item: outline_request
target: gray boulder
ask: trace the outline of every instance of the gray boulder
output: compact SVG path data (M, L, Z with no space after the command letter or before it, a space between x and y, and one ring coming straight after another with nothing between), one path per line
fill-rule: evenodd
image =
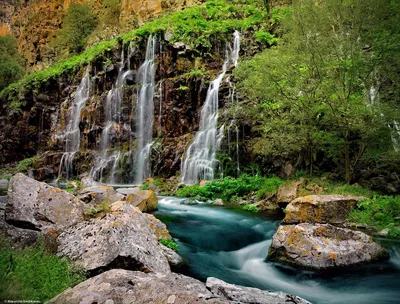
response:
M179 266L183 264L184 262L183 258L181 256L171 249L161 244L160 244L162 251L168 262L171 266Z
M299 297L286 294L282 292L271 292L262 290L255 288L245 287L237 285L227 283L221 280L216 278L211 277L207 278L206 285L207 289L211 291L214 295L222 297L230 301L228 303L246 303L269 304L281 304L286 303L307 304L311 303Z
M113 187L105 185L95 185L83 189L79 191L78 198L88 204L95 206L104 203L111 204L124 198L125 196L115 191Z
M131 193L134 193L141 189L139 187L135 187L133 188L120 188L116 189L117 192L126 196Z
M283 207L287 205L289 203L299 195L300 186L305 183L305 179L301 178L301 179L288 183L282 184L279 188L276 195L276 203Z
M228 284L220 280L209 278L206 285L198 280L182 275L174 273L165 274L155 273L146 274L141 272L131 271L119 269L115 269L103 273L97 276L83 282L73 288L68 289L49 301L48 304L71 304L94 303L104 304L119 303L155 303L178 304L208 303L219 304L226 304L230 303L241 304L271 303L275 304L292 303L310 303L299 298L280 293L263 291L255 288L249 288Z
M49 231L61 231L72 225L84 220L83 216L85 209L84 203L71 194L58 188L52 187L45 183L39 182L18 172L10 181L7 201L5 209L5 219L8 224L16 227L45 233Z
M94 303L104 304L119 303L150 303L181 304L186 303L190 304L195 303L229 303L229 302L215 297L211 292L207 290L204 284L198 280L174 273L165 274L155 273L146 274L141 272L131 271L119 269L115 269L103 273L97 276L83 282L71 289L68 289L48 302L48 304L71 304Z
M362 197L337 195L310 195L308 196L300 197L292 201L286 208L286 215L281 224L295 224L304 222L313 223L322 223L341 224L345 221L348 214L357 203L359 201L366 198Z
M79 223L74 226L67 229L57 238L58 246L58 255L62 257L66 257L79 266L93 274L106 269L119 268L149 272L155 272L166 273L170 272L169 264L165 257L156 237L149 226L149 222L145 215L138 209L126 202L119 201L111 205L111 213L107 213L104 217L92 219Z
M273 237L272 243L268 253L268 259L274 261L316 270L325 270L325 269L346 267L379 260L388 259L389 255L385 249L373 241L371 237L362 232L336 227L329 224L316 224L302 223L297 225L281 225Z

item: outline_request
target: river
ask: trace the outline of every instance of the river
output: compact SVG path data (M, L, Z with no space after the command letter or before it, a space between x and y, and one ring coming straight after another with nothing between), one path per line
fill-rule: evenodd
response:
M265 290L282 291L302 297L315 304L330 303L340 304L347 303L379 304L384 303L400 303L400 242L384 242L391 255L390 261L366 265L341 271L322 273L296 269L267 261L266 257L273 235L277 229L282 216L277 215L253 214L232 208L213 206L206 203L195 205L189 205L181 204L185 199L172 197L159 197L159 209L154 215L165 222L172 236L179 246L178 253L186 260L186 265L180 272L204 281L208 277L216 277L230 283L260 288Z

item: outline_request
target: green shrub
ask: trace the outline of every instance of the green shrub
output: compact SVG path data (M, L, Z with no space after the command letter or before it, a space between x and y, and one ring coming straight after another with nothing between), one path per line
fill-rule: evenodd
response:
M79 283L86 279L85 275L83 271L75 268L65 260L46 252L42 243L23 249L18 249L12 248L10 244L4 237L0 236L0 300L33 300L43 302L47 301L66 289Z
M174 240L170 239L162 239L158 242L165 246L171 249L176 252L178 248L178 245Z
M198 196L205 200L211 199L212 200L219 198L226 202L230 202L255 192L259 193L257 195L261 198L267 193L271 193L275 192L283 181L276 177L270 178L255 176L251 176L244 174L237 178L227 177L210 181L203 188L198 185L187 186L178 190L176 194L177 196L194 198Z
M355 209L349 214L348 219L349 221L359 223L363 223L369 225L376 226L379 230L387 228L389 229L389 237L400 237L400 230L395 227L399 225L395 218L400 218L400 196L375 196L375 197L368 199L362 201L358 203L357 208Z
M83 51L88 37L92 31L96 28L97 22L96 18L91 9L87 4L72 3L68 9L66 14L63 20L62 27L59 31L56 39L51 44L53 45L60 55L65 55L79 53Z
M0 90L1 90L10 84L16 81L23 76L24 72L22 65L22 59L18 53L18 48L16 38L10 35L0 36Z
M150 182L146 182L139 188L142 190L149 190L150 186Z
M243 210L256 213L260 211L259 210L256 206L247 204L245 204L244 206L243 204L242 210Z
M25 159L20 161L17 166L17 168L16 166L17 172L26 173L30 170L33 169L34 165L38 158L37 156L34 157Z
M268 32L264 31L256 31L254 35L257 42L265 44L271 46L277 44L278 40L274 35Z

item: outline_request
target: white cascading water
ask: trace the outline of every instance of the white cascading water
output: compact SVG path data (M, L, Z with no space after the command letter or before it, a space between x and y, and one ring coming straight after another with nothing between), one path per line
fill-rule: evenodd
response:
M387 125L390 131L390 134L394 151L399 153L400 149L400 125L399 121L395 120L390 124L390 123ZM372 85L369 90L368 94L369 100L368 106L374 106L375 102L379 101L379 93L375 85ZM375 73L374 74L375 78L375 82L379 85L379 82L377 77ZM383 113L380 113L381 116L384 117Z
M58 181L62 178L68 180L73 177L73 162L75 154L80 150L80 131L79 126L81 113L86 101L88 100L90 92L90 87L89 70L87 69L73 97L74 101L66 129L65 135L65 151L61 159L60 168L58 176Z
M185 184L194 184L202 180L213 180L218 165L218 160L216 160L216 151L220 146L224 132L224 126L218 129L218 101L219 89L224 76L227 71L228 65L231 59L236 67L240 46L240 37L239 32L235 31L234 36L234 47L230 54L227 52L225 61L221 72L216 79L212 81L208 89L206 100L201 111L199 131L196 133L194 141L189 147L184 161L182 165L182 169L181 182Z
M116 173L119 161L124 154L117 150L110 149L112 145L111 140L113 136L118 136L121 131L121 116L122 94L122 87L126 78L133 71L129 70L124 72L125 62L124 51L122 50L117 80L107 95L104 107L105 121L105 125L102 131L100 145L101 150L95 161L95 164L91 172L91 176L96 180L103 182L105 181L112 184L116 183ZM108 169L108 175L106 180L103 180L105 169Z
M139 69L139 79L141 86L138 96L136 110L137 110L136 127L136 131L138 143L138 147L136 159L135 176L135 184L142 184L144 180L151 175L149 158L150 159L153 132L154 114L154 99L153 101L155 85L155 65L154 63L155 57L156 37L150 35L147 44L145 61Z

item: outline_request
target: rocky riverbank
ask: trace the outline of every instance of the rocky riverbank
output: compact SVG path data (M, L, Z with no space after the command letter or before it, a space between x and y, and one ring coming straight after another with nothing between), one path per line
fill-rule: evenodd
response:
M192 303L196 302L215 303L309 303L301 298L278 292L271 292L229 284L214 278L208 278L206 284L192 278L172 273L170 266L182 265L182 259L171 249L161 244L160 241L171 237L165 225L151 214L141 212L157 209L157 198L151 190L142 190L133 188L115 191L112 187L84 181L85 188L79 190L77 196L60 189L32 179L22 174L17 174L10 179L7 199L0 218L2 231L11 241L14 246L28 246L43 238L46 249L53 252L60 257L66 258L77 267L84 270L91 278L54 298L48 303L80 303L84 302L117 303L127 299L140 303Z

